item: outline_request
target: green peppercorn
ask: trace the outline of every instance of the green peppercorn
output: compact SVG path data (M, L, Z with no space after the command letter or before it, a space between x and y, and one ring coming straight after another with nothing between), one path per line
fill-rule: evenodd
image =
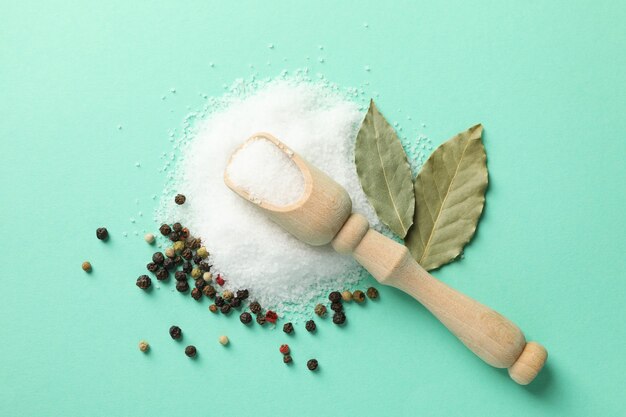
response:
M85 261L82 263L82 267L83 271L87 272L91 272L92 268L92 266L89 261Z
M251 323L252 319L252 315L251 314L247 312L243 312L240 316L240 320L243 324L247 324Z
M167 269L163 268L159 268L156 272L156 278L161 281L166 280L169 276Z
M142 275L137 279L136 283L137 287L144 290L148 289L151 285L151 279L146 275Z
M317 304L315 307L314 311L316 315L320 316L318 317L323 317L325 316L327 312L327 307L322 304Z
M348 291L350 290L346 290L342 292L342 300L345 302L351 302L353 297L352 292Z
M193 268L191 272L191 276L195 279L197 279L201 277L202 275L202 271L198 268Z
M189 286L187 281L186 280L184 281L177 281L176 286L177 291L183 293L188 291L189 290Z
M187 357L194 358L197 354L197 350L195 346L191 345L190 345L185 348L185 353Z
M365 295L361 290L357 290L353 292L353 298L357 303L361 303L365 301Z
M180 327L173 325L175 326L171 326L169 330L169 333L172 338L176 340L181 338L182 336L182 331L180 328Z
M205 247L201 247L197 250L196 254L202 258L205 258L209 256L209 253Z
M218 311L218 307L214 304L211 304L208 308L209 308L209 311L213 312L211 313L216 313Z
M344 312L342 311L338 311L333 314L333 323L339 325L341 325L345 323L346 317Z
M341 298L341 294L337 291L334 291L330 293L328 298L332 303L339 302L340 302Z
M193 288L191 292L191 297L197 301L202 297L202 293L200 289L196 288Z
M288 334L291 334L294 330L293 324L290 322L283 324L283 331Z
M159 229L160 233L165 236L168 236L171 232L172 231L169 225L165 224L162 224Z
M106 240L108 237L109 236L108 231L105 227L101 227L96 230L96 235L99 240Z
M368 298L372 299L376 299L379 297L379 293L377 289L373 287L369 287L367 290L366 295L367 293Z
M310 320L305 323L305 327L308 332L312 332L316 331L316 325L314 321L312 320Z
M186 197L182 194L177 194L175 197L175 202L177 205L181 205L185 203L186 199Z
M181 252L185 249L185 245L184 242L180 241L177 241L173 243L172 249L177 253Z
M256 301L252 301L254 302L251 302L249 307L252 313L257 314L259 314L260 313L262 309L260 304Z
M318 361L315 359L311 359L307 361L307 368L312 371L315 371L318 367Z

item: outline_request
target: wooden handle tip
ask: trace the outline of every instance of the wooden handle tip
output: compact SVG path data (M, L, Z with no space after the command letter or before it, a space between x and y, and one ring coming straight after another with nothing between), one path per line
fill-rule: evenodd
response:
M526 385L533 381L543 367L547 359L547 351L541 344L534 342L528 342L517 360L508 370L510 377L519 384Z

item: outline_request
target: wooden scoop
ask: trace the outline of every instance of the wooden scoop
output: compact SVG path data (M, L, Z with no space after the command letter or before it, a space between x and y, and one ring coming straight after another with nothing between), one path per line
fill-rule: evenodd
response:
M330 243L338 253L350 254L382 284L395 287L409 294L421 303L472 351L487 363L498 368L507 368L511 378L519 384L526 385L534 379L542 368L547 358L547 350L536 342L526 342L524 335L518 327L500 314L437 280L422 268L413 258L406 247L382 235L369 227L368 221L362 214L352 213L352 202L347 192L337 183L268 133L257 133L242 145L254 140L265 139L273 143L294 161L304 177L305 190L299 201L285 206L277 206L251 198L247 191L233 183L225 171L224 178L226 185L239 195L255 204L274 221L299 239L312 245L324 245Z

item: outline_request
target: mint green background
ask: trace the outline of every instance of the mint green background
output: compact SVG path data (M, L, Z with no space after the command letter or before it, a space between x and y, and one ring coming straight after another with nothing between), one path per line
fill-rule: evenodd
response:
M0 281L0 416L296 415L301 416L560 416L625 415L626 360L625 293L626 67L626 3L617 1L495 1L311 2L107 1L0 1L0 222L2 271ZM179 128L185 113L202 105L198 92L220 95L224 85L251 74L250 63L264 76L305 66L346 87L369 83L388 119L400 121L408 137L422 130L437 144L477 122L483 122L491 177L486 209L477 235L462 259L434 275L503 313L551 351L547 368L529 388L515 385L502 370L491 369L471 354L417 303L393 289L382 288L380 303L348 307L349 326L341 330L324 321L315 337L298 328L293 339L270 329L245 328L235 319L209 315L205 306L169 291L171 284L147 296L133 286L153 250L140 239L144 229L152 229L153 194L159 194L163 181L161 153L171 148L167 130ZM188 360L166 331L173 322L183 327L186 342L198 345L198 360ZM292 367L282 366L278 345L289 341L295 361ZM113 237L106 245L95 239L94 229L106 224ZM310 356L320 359L320 372L312 375L303 365ZM135 346L144 337L154 348L145 356ZM225 349L215 341L220 333L229 335L233 344ZM84 258L92 261L94 272L87 276L79 268Z

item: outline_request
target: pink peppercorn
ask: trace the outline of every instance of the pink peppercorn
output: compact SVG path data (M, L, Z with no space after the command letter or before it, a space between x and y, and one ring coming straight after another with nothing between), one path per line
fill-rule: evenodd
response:
M223 286L225 282L226 281L222 278L221 274L218 274L216 280L215 280L218 285Z
M272 323L276 323L277 319L278 319L278 315L274 312L272 310L268 310L266 313L265 318L266 321Z
M286 355L290 353L290 349L288 345L286 344L284 344L280 346L279 351L284 355Z

